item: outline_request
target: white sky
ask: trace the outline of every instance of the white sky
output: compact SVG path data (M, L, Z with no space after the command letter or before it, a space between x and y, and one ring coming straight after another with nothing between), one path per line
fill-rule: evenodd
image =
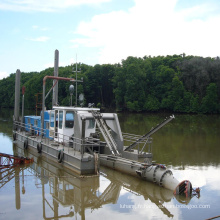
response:
M0 0L0 26L1 30L0 41L1 45L0 50L0 79L9 75L19 69L24 72L39 71L53 65L54 53L55 49L60 50L60 65L69 65L76 60L75 58L77 53L78 61L91 65L107 63L117 63L129 56L150 56L181 54L194 55L206 57L215 57L220 55L220 48L219 44L220 34L218 24L220 24L220 2L216 0L105 0L49 0L45 1L41 0Z

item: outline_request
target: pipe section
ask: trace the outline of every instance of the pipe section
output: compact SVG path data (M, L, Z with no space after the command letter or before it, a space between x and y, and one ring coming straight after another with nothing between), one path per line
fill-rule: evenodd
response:
M191 181L185 180L180 183L179 182L173 175L172 171L166 168L164 165L160 164L150 164L142 163L115 156L109 155L100 155L100 159L101 165L111 168L130 175L142 178L144 180L155 183L158 185L170 190L174 191L174 194L177 195L181 194L187 197L191 195L192 191L192 186L190 182Z

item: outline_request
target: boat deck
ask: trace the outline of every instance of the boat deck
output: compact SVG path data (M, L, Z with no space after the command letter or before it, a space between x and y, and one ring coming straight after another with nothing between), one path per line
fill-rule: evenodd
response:
M97 164L95 164L94 156L90 154L85 152L84 153L82 148L81 151L77 150L75 150L77 145L81 145L81 143L60 143L56 142L53 140L46 138L40 136L30 135L30 133L25 131L14 131L14 134L16 134L16 138L14 138L18 141L19 147L36 151L41 155L48 157L61 165L69 168L72 169L79 174L95 174L95 166L97 166ZM38 145L41 145L41 150L39 153Z

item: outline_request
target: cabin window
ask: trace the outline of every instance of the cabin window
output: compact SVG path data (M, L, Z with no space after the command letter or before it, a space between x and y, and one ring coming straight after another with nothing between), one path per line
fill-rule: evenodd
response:
M31 122L30 118L28 118L28 124L32 123Z
M63 119L63 111L59 111L59 129L62 129Z
M89 129L93 129L95 126L95 121L96 120L92 119L87 120L89 121L88 128Z
M50 115L50 127L54 127L54 112L51 112Z
M65 127L68 128L73 128L74 124L74 113L70 111L68 111L66 112Z

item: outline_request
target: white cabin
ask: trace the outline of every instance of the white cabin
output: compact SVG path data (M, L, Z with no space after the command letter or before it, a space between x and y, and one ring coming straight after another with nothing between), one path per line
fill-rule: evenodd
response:
M79 123L79 121L82 121L83 117L86 117L85 132L85 138L90 136L91 133L95 133L96 124L94 119L90 111L100 111L100 109L96 108L91 108L69 107L53 107L54 110L50 111L50 135L51 139L53 137L55 141L62 142L69 142L72 137L78 138L81 139L82 137L82 123Z

